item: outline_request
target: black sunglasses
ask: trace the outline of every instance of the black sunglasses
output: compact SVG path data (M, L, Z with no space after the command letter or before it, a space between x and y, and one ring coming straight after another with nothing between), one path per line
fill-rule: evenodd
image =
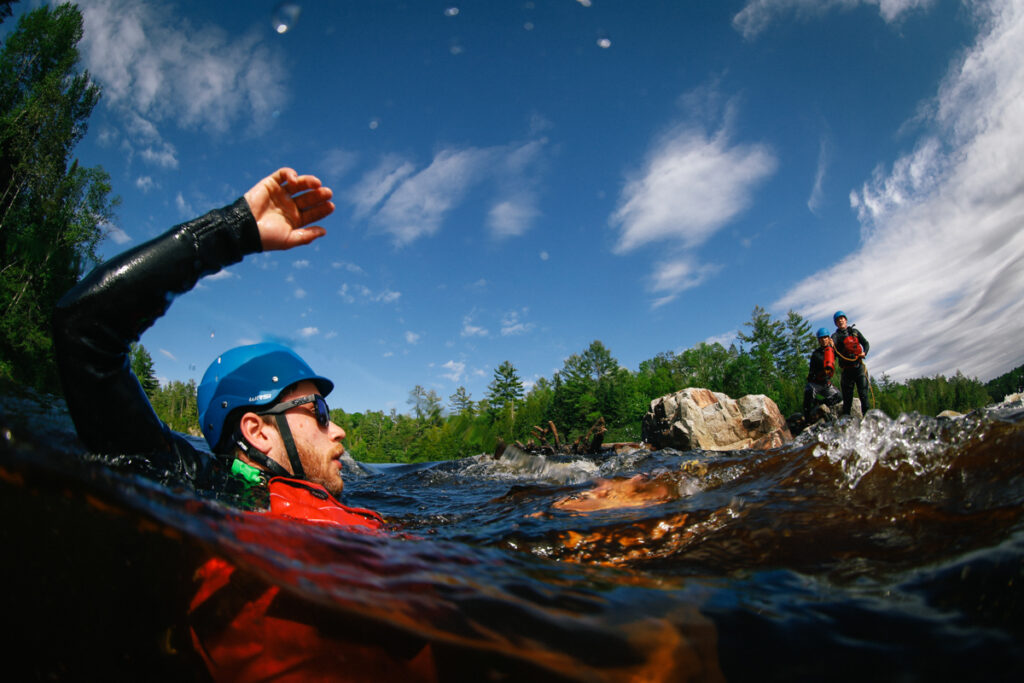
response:
M281 414L293 408L310 403L314 403L314 412L317 423L321 427L326 427L330 422L330 411L326 402L322 396L318 394L310 394L277 404L258 412L258 415Z

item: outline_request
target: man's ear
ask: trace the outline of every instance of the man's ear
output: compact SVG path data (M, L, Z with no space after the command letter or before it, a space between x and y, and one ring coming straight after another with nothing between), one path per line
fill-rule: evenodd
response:
M256 449L265 455L268 454L272 447L272 442L269 432L270 428L258 414L251 412L246 412L241 418L239 424L239 430L242 437L252 447Z

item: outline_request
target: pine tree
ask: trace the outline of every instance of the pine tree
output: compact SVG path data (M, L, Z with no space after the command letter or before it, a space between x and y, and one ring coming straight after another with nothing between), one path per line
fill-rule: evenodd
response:
M488 391L486 398L493 412L498 412L510 408L514 414L515 408L522 399L524 391L523 384L511 362L506 360L495 370L492 381L488 386Z
M131 344L129 356L132 370L146 394L152 401L159 387L159 382L156 377L151 356L144 346L138 343Z

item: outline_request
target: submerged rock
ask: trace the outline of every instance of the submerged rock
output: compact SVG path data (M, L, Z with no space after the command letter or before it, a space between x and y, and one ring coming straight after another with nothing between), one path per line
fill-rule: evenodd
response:
M792 440L786 421L774 401L764 395L747 395L736 401L725 394L700 388L689 388L654 400L642 423L643 441L657 449L670 448L681 450L699 449L721 451L753 448L768 449L779 446Z

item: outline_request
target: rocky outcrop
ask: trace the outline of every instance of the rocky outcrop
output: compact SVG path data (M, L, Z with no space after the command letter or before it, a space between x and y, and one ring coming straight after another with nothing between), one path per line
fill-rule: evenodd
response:
M682 450L699 449L719 451L754 448L759 449L773 448L793 440L785 420L774 401L763 395L747 395L736 401L725 394L699 388L689 388L654 400L642 423L643 440L656 449L671 448Z

